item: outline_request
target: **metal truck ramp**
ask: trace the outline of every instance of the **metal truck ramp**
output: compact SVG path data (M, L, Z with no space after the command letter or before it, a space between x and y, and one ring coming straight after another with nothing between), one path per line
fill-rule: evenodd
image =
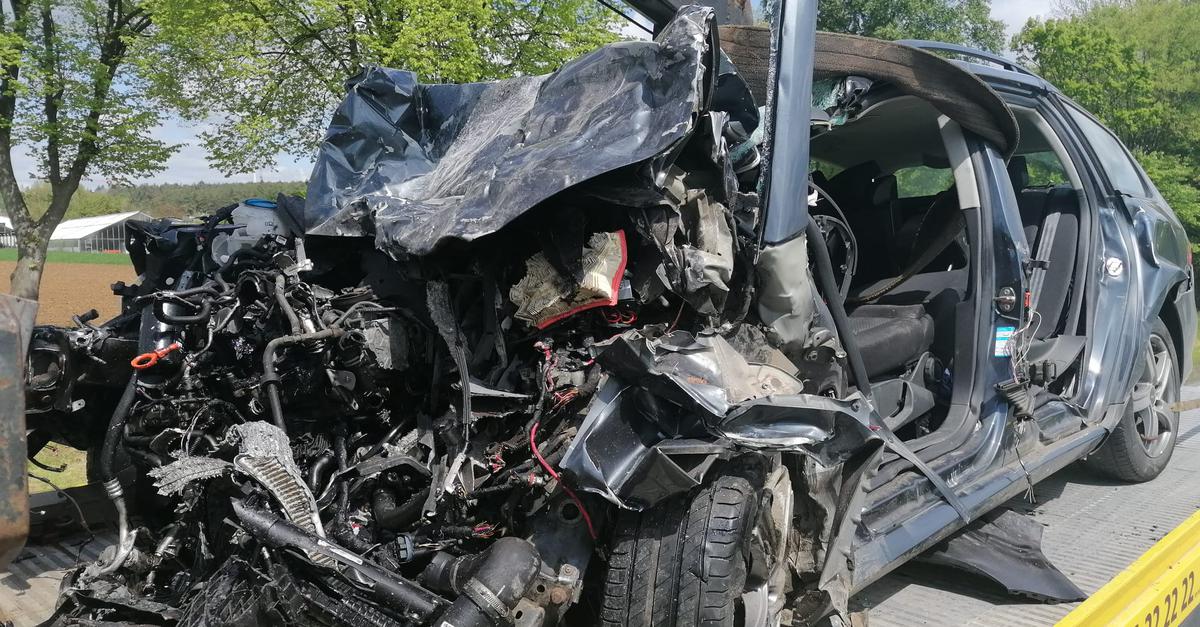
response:
M1042 548L1047 557L1089 595L1094 594L1162 539L1200 509L1200 411L1192 410L1181 415L1179 440L1168 468L1155 480L1142 484L1124 484L1101 478L1076 463L1035 486L1035 504L1022 497L1009 502L1008 507L1026 514L1044 526ZM1034 604L1008 595L997 584L956 571L910 563L864 590L851 602L854 609L865 614L869 627L936 625L981 627L988 626L1042 626L1056 624L1081 604ZM1200 386L1184 387L1182 398L1200 398ZM1156 573L1138 573L1147 583ZM1167 625L1165 618L1156 624L1151 617L1150 627Z

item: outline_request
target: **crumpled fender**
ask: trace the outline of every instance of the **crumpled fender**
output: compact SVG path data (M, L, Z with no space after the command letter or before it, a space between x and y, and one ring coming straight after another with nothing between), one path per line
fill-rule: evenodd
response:
M609 375L598 391L577 434L560 465L574 475L579 489L596 494L623 508L640 510L699 485L716 460L749 450L804 453L826 467L839 465L879 437L871 427L874 410L862 398L837 399L802 393L803 384L775 367L747 362L724 338L716 334L695 336L681 330L651 339L634 330L605 342L596 358Z

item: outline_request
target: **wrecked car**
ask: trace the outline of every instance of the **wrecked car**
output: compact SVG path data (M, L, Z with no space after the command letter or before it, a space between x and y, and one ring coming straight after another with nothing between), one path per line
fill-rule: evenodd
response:
M1011 64L964 48L947 51L991 64L955 63L913 46L813 32L802 3L786 2L778 12L772 85L749 86L722 49L711 9L686 6L657 24L655 40L608 45L547 75L468 85L426 85L409 72L372 67L350 81L318 155L305 198L245 201L194 222L158 220L132 225L127 247L140 280L113 286L123 313L104 323L80 315L74 328L34 328L26 376L30 453L51 440L85 449L118 514L118 542L66 578L52 623L477 625L804 624L845 617L851 594L975 521L999 526L990 510L1081 457L1123 480L1146 480L1161 472L1174 447L1178 396L1196 326L1188 248L1180 225L1121 143L1052 87ZM1076 593L1016 582L1045 599ZM989 533L1032 534L1017 523ZM977 569L1020 561L975 560ZM949 563L973 559L945 549Z

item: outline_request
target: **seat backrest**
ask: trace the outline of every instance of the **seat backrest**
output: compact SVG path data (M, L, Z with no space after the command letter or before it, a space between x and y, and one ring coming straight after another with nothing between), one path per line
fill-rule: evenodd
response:
M1026 240L1032 252L1036 250L1037 237L1046 216L1046 210L1047 202L1054 188L1034 188L1021 190L1017 195L1017 199Z
M1074 278L1080 231L1080 206L1078 192L1068 187L1056 187L1048 189L1044 199L1044 216L1036 232L1035 239L1030 242L1032 252L1036 258L1047 263L1048 267L1036 274L1032 286L1034 311L1039 314L1040 322L1034 337L1041 339L1057 334L1069 297ZM1052 230L1048 230L1052 217L1054 221ZM1043 242L1046 237L1052 238Z

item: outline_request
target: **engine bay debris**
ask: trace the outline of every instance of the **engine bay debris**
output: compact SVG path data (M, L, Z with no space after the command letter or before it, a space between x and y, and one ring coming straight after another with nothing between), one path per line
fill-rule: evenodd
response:
M131 225L129 248L140 282L114 285L123 313L106 323L36 329L29 361L29 413L36 429L96 453L96 469L120 515L120 545L73 574L53 622L168 624L578 624L569 614L587 606L584 580L604 560L614 510L647 508L699 485L710 472L741 457L799 452L825 477L874 439L869 405L829 384L845 371L844 356L811 296L789 313L807 333L782 340L759 316L757 153L747 141L758 115L748 91L715 49L710 9L685 8L654 42L624 42L600 49L549 75L474 85L422 85L408 72L374 68L353 79L325 140L305 200L284 197L222 208L198 223L158 220ZM810 278L803 262L785 288L805 291L761 296L773 302L803 300ZM735 145L745 164L730 161Z

